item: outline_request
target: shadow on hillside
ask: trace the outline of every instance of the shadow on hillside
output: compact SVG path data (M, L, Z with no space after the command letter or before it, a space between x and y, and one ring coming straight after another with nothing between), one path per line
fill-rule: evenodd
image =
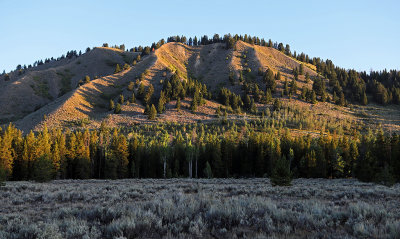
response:
M220 44L216 45L209 45L203 46L199 52L199 65L197 69L197 74L201 82L204 83L213 90L216 90L221 87L229 87L230 85L228 79L229 74L230 70L229 65L226 58L228 50Z
M295 79L294 78L292 74L292 70L286 67L282 66L278 66L278 70L282 73L285 73L291 76L286 78L288 79L289 80Z
M198 71L196 68L196 60L199 55L200 57L200 48L198 49L191 49L187 46L186 45L184 46L186 50L189 50L193 52L191 56L190 56L188 60L187 73L187 78L193 78L197 79L198 75Z

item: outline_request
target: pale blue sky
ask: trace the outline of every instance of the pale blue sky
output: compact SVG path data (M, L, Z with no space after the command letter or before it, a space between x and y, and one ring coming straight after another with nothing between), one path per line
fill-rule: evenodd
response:
M58 1L42 0L30 1L0 0L0 71L14 69L19 64L32 64L35 60L61 56L69 50L85 50L87 46L98 46L107 41L110 45L123 43L129 48L140 45L147 45L172 35L200 36L205 35L211 37L215 33L222 35L227 33L248 34L290 44L292 51L304 52L312 56L331 59L338 66L360 70L400 69L400 12L400 0L354 0L322 1L318 0L288 1L263 1L259 0L247 1L218 0L184 1L130 1L72 0Z

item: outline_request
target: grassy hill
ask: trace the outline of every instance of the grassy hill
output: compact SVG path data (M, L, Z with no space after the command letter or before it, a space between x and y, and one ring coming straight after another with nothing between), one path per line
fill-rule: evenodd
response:
M2 113L0 116L0 121L4 123L21 118L53 102L63 95L69 93L77 87L79 81L87 75L94 78L112 74L115 68L115 65L124 63L124 56L132 55L133 53L124 52L109 48L96 48L78 57L70 59L66 58L62 60L48 63L28 69L21 75L16 72L10 74L10 80L6 81L0 81L0 110Z
M232 48L227 48L225 43L191 46L176 42L167 43L145 56L133 66L132 62L141 53L124 51L113 48L98 47L80 56L49 63L29 69L21 75L13 73L8 81L0 81L0 119L2 123L15 122L16 126L26 133L30 130L40 130L45 123L50 128L68 127L73 128L98 128L103 120L110 126L127 126L138 123L149 123L170 121L175 122L207 122L219 120L216 109L228 110L227 118L255 118L260 117L273 109L272 102L265 104L256 102L258 114L231 112L216 99L219 89L223 87L238 95L243 95L245 84L257 85L261 92L266 92L264 77L266 70L281 74L281 79L276 81L277 89L271 96L279 99L285 108L291 108L300 112L296 117L305 117L310 120L328 124L332 127L349 123L363 129L380 126L389 131L400 131L400 111L398 106L384 107L376 104L365 106L357 105L339 106L332 103L322 102L312 104L301 99L302 88L312 89L313 81L318 77L322 77L325 82L328 97L332 98L332 89L327 80L317 73L315 65L301 62L272 47L251 44L238 40ZM196 80L207 86L208 91L212 92L213 97L204 99L204 103L194 112L189 109L193 97L185 97L182 101L181 109L177 111L175 99L167 102L165 111L154 120L149 121L144 113L145 107L143 100L138 100L134 103L127 102L132 94L138 95L139 84L154 86L154 94L152 102L156 105L165 80L169 79L173 74L177 74L181 81ZM120 115L109 109L109 100L117 102L121 94L125 99ZM283 95L285 81L291 83L295 79L298 89L292 96ZM304 73L295 78L293 71L302 65ZM313 130L292 126L301 133L309 133ZM88 75L92 80L85 84L78 83ZM122 71L114 74L117 63ZM282 111L281 115L268 115L272 117L286 117ZM122 70L124 64L130 66ZM311 80L305 79L306 73ZM253 99L255 94L249 94Z

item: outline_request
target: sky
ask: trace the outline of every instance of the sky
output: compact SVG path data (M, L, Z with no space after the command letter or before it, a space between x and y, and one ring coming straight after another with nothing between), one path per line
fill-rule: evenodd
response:
M60 56L70 50L84 51L87 47L100 46L104 43L123 45L129 48L140 45L145 46L164 38L174 35L197 36L207 35L211 38L216 32L221 36L228 33L256 36L290 45L292 51L303 52L312 57L319 57L332 60L335 65L349 69L364 71L390 69L400 69L400 0L348 0L322 1L318 0L288 1L276 1L260 0L246 1L224 0L203 0L199 1L181 0L157 1L115 0L111 1L93 0L40 0L30 1L0 0L0 73L4 70L9 71L15 69L17 65L31 64L37 60Z

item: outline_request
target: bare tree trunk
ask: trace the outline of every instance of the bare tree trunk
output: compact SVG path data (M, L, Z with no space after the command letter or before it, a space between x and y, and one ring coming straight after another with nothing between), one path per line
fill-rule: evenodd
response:
M198 174L197 173L198 169L197 164L197 158L196 156L195 167L195 171L196 169L195 176L197 178L198 178Z
M188 163L188 169L189 173L188 171L189 178L191 178L191 162L192 164L191 158Z
M165 179L166 177L166 159L167 158L163 157L163 175Z
M191 159L190 164L190 178L192 178L192 163L193 163Z

